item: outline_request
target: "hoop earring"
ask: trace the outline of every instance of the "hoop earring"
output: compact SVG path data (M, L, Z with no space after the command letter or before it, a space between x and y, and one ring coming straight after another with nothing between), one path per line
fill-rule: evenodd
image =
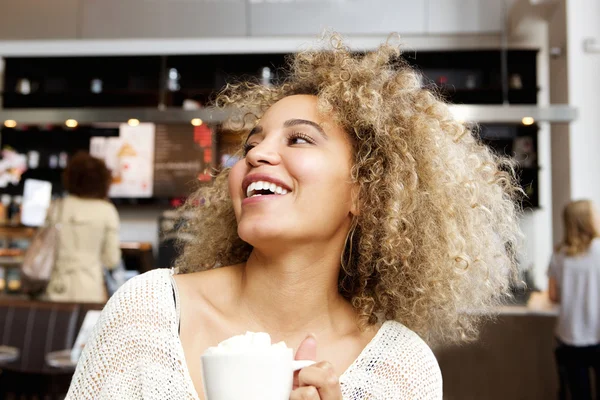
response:
M346 275L351 275L351 273L347 270L352 258L353 240L354 234L356 230L357 224L357 220L356 216L353 216L350 230L349 230L345 240L344 249L340 257L340 264ZM346 256L346 250L349 246L347 258ZM348 241L350 242L348 247Z

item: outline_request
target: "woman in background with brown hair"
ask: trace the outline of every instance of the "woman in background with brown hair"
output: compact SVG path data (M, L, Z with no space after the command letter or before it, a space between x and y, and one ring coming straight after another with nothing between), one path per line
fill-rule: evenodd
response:
M114 268L119 262L121 255L119 244L119 218L116 208L106 200L111 178L111 174L104 162L81 151L73 156L63 175L64 187L69 192L68 196L56 204L61 225L57 257L51 278L46 293L46 299L53 301L84 302L105 302L107 298L104 282L103 267Z
M560 304L560 312L556 329L557 340L559 345L556 351L556 355L559 371L565 378L573 400L592 400L589 370L594 368L596 379L596 399L600 399L600 391L597 387L600 383L600 244L598 226L598 215L590 200L580 200L569 203L563 211L564 231L564 238L552 257L549 268L549 296L552 301Z

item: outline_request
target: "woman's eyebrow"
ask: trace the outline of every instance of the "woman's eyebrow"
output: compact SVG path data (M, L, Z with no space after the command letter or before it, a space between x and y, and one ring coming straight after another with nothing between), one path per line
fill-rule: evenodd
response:
M326 139L328 139L328 137L320 125L314 122L309 120L299 119L291 119L284 122L284 127L291 127L299 125L308 125L314 128Z

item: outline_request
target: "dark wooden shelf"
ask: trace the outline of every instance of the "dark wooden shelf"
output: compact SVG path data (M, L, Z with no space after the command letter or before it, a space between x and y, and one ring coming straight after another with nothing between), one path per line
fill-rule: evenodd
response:
M0 225L0 238L30 238L34 236L37 231L37 228L29 227L21 225Z

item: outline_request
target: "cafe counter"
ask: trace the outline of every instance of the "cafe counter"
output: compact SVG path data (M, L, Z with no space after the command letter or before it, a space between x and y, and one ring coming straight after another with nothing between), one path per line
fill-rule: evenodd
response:
M558 390L558 376L554 360L554 328L559 306L550 302L546 292L534 292L526 303L498 307L490 319L482 328L479 340L474 343L434 347L434 352L437 358L443 375L445 400L463 400L478 399L495 400L518 399L549 399L556 398Z

